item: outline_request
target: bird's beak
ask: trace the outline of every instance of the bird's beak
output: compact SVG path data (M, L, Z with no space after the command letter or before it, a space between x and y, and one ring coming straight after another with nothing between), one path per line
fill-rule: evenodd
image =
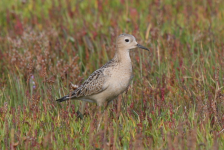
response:
M137 44L137 48L138 47L142 49L148 50L149 52L149 49L139 44Z

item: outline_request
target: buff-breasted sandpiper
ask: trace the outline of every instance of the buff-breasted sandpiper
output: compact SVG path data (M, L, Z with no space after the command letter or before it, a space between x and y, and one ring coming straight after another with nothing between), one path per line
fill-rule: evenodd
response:
M112 59L103 66L92 73L84 83L76 89L70 94L63 97L59 99L57 99L58 102L62 102L71 99L76 100L80 100L88 102L92 102L97 103L98 106L102 106L106 101L108 107L108 104L122 93L127 89L133 77L132 65L130 56L129 54L130 50L138 47L149 51L149 49L144 47L136 42L136 40L134 36L127 34L122 34L117 37L116 44L116 50L114 58Z

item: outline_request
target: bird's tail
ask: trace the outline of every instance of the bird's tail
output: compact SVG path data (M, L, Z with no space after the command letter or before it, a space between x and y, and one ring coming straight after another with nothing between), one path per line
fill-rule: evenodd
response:
M71 98L67 95L61 98L56 100L56 101L61 102L65 101L70 99Z

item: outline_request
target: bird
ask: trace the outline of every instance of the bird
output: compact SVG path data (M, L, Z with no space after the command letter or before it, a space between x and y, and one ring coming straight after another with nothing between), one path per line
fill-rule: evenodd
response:
M60 98L55 101L61 102L69 100L81 100L85 102L90 102L95 103L98 105L96 106L101 106L105 103L107 104L106 107L115 99L121 94L125 91L126 91L133 77L133 73L132 64L129 52L133 49L138 48L140 48L149 51L149 49L137 43L136 39L133 35L127 34L120 34L116 39L116 48L114 57L108 62L100 68L96 70L77 88L72 92L71 93Z

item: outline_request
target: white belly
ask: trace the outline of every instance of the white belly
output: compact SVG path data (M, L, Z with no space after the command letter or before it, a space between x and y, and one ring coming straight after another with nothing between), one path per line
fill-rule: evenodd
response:
M122 78L112 81L111 82L111 83L106 90L102 92L92 96L90 97L93 99L101 106L103 103L107 101L107 102L111 101L116 98L119 94L123 93L128 87L130 82L130 78L128 81L126 78Z
M124 92L128 87L132 78L132 67L130 64L130 67L124 66L126 67L121 66L117 66L117 68L114 68L113 71L108 74L108 77L106 82L105 85L107 88L103 91L97 94L91 96L91 100L92 99L97 102L100 106L105 102L107 101L108 102L114 99L120 94Z
M108 97L107 101L117 97L117 96L125 91L128 87L132 78L132 71L133 70L125 68L127 69L125 70L123 70L122 73L116 72L112 75L110 80L109 80L108 93Z
M110 87L111 92L119 94L125 91L129 85L131 77L132 76L122 76L122 74L119 78L112 80L109 89Z

